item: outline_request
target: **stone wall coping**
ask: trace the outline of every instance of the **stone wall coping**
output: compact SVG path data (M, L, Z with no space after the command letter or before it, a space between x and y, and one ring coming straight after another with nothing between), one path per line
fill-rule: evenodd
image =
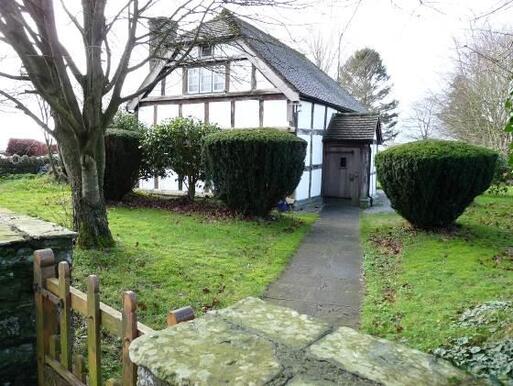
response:
M51 239L60 238L75 238L77 233L55 224L25 215L15 213L7 209L0 208L0 246L8 245L29 240Z
M135 339L130 346L130 358L138 367L138 386L157 385L163 386L189 384L200 385L223 384L284 385L341 385L430 386L471 385L480 384L465 372L434 356L382 339L363 334L346 327L333 327L320 320L250 296L225 309L210 312L200 318Z

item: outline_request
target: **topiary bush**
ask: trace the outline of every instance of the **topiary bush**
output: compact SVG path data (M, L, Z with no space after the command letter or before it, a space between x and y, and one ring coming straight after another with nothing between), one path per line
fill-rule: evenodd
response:
M269 128L245 129L229 130L210 135L206 138L204 152L207 162L209 174L220 197L229 207L246 215L266 216L278 201L293 193L299 182L304 169L304 160L306 152L307 143L293 134Z
M137 131L110 128L106 131L105 138L105 150L106 158L105 163L104 186L104 193L105 199L118 201L126 194L132 190L138 181L142 155L142 152L140 147L141 133Z
M494 175L498 154L492 150L456 141L425 140L392 147L376 155L376 163L378 178L394 209L403 217L415 226L422 228L444 227L453 223L464 211L477 195L481 194L489 187Z

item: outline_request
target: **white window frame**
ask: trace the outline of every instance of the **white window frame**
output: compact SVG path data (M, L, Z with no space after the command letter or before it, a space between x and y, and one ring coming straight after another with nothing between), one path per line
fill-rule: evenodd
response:
M226 74L224 66L214 66L210 67L195 67L187 69L187 94L194 94L217 93L225 91ZM203 84L206 80L209 84ZM191 74L195 74L192 77Z
M214 45L201 45L203 46L199 46L199 57L202 58L210 57L214 56ZM208 49L211 51L205 55L203 49Z
M191 68L187 69L187 93L190 94L194 94L199 93L199 88L200 68L195 67L197 68ZM192 80L194 77L196 81L193 83ZM190 76L195 72L195 76ZM195 88L192 88L193 84Z

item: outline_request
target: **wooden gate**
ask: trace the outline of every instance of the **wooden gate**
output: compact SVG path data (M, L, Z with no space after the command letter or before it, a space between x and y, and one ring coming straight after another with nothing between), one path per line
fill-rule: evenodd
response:
M34 289L36 316L38 386L48 385L45 381L45 367L49 367L58 375L65 384L76 386L98 386L102 385L101 366L101 351L100 328L102 327L110 333L122 339L122 370L121 379L108 379L106 385L136 386L136 366L130 360L128 352L130 343L137 337L144 334L153 333L153 329L138 322L136 313L137 305L135 292L125 291L123 295L123 310L120 312L101 302L99 294L99 281L97 275L90 275L87 279L87 293L83 293L70 285L70 271L68 262L60 262L56 274L54 254L50 248L34 251ZM87 360L81 355L73 355L72 344L73 340L72 333L71 318L72 310L87 319ZM167 319L170 325L193 319L195 315L189 306L185 308L170 312Z

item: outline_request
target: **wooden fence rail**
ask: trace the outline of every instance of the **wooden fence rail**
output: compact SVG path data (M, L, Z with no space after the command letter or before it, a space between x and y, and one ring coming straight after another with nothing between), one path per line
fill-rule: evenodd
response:
M100 328L102 327L112 334L122 339L122 369L121 380L111 379L107 381L106 385L114 386L118 385L129 386L136 386L136 366L130 360L128 352L130 343L138 336L150 333L155 330L137 321L137 304L135 292L125 291L123 295L123 308L121 313L100 301L99 280L96 275L90 275L87 279L87 293L83 293L70 285L70 269L67 262L60 262L57 270L58 274L56 278L55 260L51 248L34 251L34 289L36 316L38 382L39 386L45 386L45 366L49 366L68 384L74 386L102 386L101 365L101 341ZM73 355L71 319L72 310L86 318L87 326L87 374L85 370L86 359L81 355ZM186 307L169 313L167 320L170 326L195 318L192 308Z

